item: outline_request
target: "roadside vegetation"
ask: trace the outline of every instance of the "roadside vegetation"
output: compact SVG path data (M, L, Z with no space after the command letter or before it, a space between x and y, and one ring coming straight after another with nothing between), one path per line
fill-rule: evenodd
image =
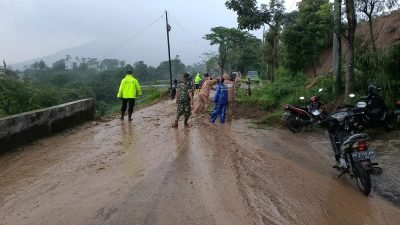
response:
M137 99L137 105L146 105L156 100L165 95L168 90L169 82L169 71L168 62L161 62L158 67L147 66L143 61L135 62L133 66L117 59L105 59L101 61L91 58L73 58L68 55L63 59L61 59L49 66L42 60L35 63L23 71L16 71L8 69L4 75L0 75L0 117L11 115L56 105L85 98L94 98L96 101L96 111L99 117L119 110L120 104L116 97L119 85L127 70L133 70L135 76L143 87L143 97ZM174 78L187 71L194 73L200 72L205 70L205 64L198 64L191 66L185 66L180 60L178 55L172 62L172 69L174 74Z
M266 4L260 4L252 0L227 0L224 5L237 14L238 28L214 27L203 38L210 41L210 45L218 45L218 52L204 53L202 62L187 66L180 60L178 55L171 61L173 80L186 71L192 74L208 72L212 77L225 72L240 72L244 75L249 71L257 71L264 85L253 89L251 96L247 96L245 88L238 91L238 104L244 107L256 107L268 114L262 121L277 121L283 104L300 104L299 97L304 96L306 100L311 96L316 94L319 88L324 88L322 101L328 105L339 100L345 102L349 93L354 93L360 96L365 95L368 83L375 83L383 89L382 93L389 107L394 99L400 99L400 43L397 36L400 12L395 10L398 6L394 0L381 1L349 0L332 2L328 0L301 0L296 11L286 12L283 0L271 0ZM157 67L150 66L141 61L131 64L115 59L78 58L68 55L49 66L43 61L36 62L22 71L7 70L5 75L0 75L0 116L5 116L85 98L96 98L97 111L101 116L117 111L119 106L116 95L119 84L127 69L133 70L135 75L142 85L150 85L155 87L144 90L144 97L138 100L139 104L146 104L162 96L167 90L161 88L169 85L169 70L168 61L161 62ZM328 60L330 66L332 59L323 56L332 53L331 49L335 47L334 37L339 40L340 51L336 51L337 67L322 70L323 65ZM388 21L385 25L383 34L373 34L375 22L382 18ZM245 30L255 30L265 27L264 35L261 40ZM370 27L356 33L356 27Z

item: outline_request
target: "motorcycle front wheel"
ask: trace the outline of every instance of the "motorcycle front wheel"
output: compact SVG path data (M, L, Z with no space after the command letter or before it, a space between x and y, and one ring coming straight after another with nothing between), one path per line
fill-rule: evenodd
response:
M355 176L358 188L359 188L362 193L366 196L367 196L370 194L371 190L371 184L370 173L362 167L361 163L359 162L357 162L355 168L356 171Z
M288 129L294 133L297 133L301 131L303 127L303 125L297 120L297 116L293 115L290 115L287 119L287 125Z

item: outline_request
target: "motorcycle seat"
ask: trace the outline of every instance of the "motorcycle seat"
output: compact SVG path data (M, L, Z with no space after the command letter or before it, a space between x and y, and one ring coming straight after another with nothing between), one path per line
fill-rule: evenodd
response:
M347 145L361 139L368 139L369 137L368 135L364 133L359 133L361 134L355 134L351 136L348 138L347 139L347 140L343 142L343 145Z

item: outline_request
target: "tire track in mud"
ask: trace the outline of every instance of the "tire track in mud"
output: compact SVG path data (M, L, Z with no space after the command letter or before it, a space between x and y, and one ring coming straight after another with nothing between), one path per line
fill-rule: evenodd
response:
M361 195L351 181L344 179L333 179L332 172L326 169L330 167L322 155L317 155L313 158L312 148L304 141L304 137L291 137L286 131L276 130L257 131L247 130L251 134L243 135L247 140L238 140L237 144L242 144L241 150L237 156L237 167L240 175L239 179L243 186L247 188L250 204L260 219L260 223L269 224L397 224L400 219L398 215L399 210L373 194L369 199ZM290 151L286 151L282 146L287 146ZM293 158L290 153L299 155ZM271 145L271 143L278 143L278 145ZM253 149L249 151L243 149Z
M222 124L211 124L206 117L197 117L190 120L191 127L174 129L170 127L174 117L175 103L168 101L135 112L133 123L114 120L87 128L78 128L69 134L44 139L32 146L26 146L26 151L14 153L0 159L0 177L6 174L11 176L0 183L0 221L6 225L23 224L195 224L354 224L397 224L400 219L400 209L381 199L374 193L368 198L361 195L352 182L347 179L335 179L325 152L315 152L317 146L308 143L319 140L308 133L293 135L284 130L271 130L253 129L249 120L235 120Z

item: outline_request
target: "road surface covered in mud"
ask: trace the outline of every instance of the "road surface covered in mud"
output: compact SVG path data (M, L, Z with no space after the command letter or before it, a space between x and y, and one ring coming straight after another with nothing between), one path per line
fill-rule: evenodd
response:
M400 224L400 208L381 197L381 193L374 190L369 198L361 194L353 181L345 177L336 180L336 173L331 167L333 162L326 135L307 132L294 135L284 129L260 129L249 120L236 120L223 124L210 124L205 116L190 119L191 127L184 128L182 122L177 129L171 128L176 105L170 100L135 112L133 122L114 120L102 123L94 122L88 123L70 131L45 139L0 156L0 225L46 224L198 224L282 224L286 225L293 224ZM385 189L375 186L377 190Z

